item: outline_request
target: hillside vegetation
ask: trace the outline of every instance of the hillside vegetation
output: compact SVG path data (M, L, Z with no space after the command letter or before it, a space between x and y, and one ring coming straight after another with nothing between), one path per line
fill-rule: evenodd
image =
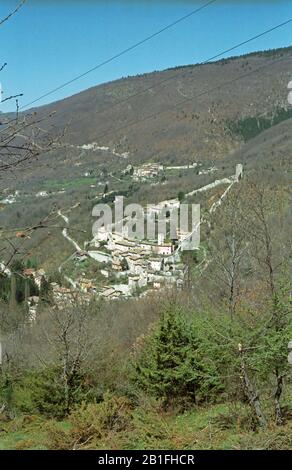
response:
M5 352L0 372L0 449L291 449L292 385L292 368L288 361L288 342L292 340L291 303L291 204L292 114L287 99L287 84L291 79L290 48L242 56L204 65L193 65L124 79L96 87L37 110L40 115L53 112L50 122L59 130L67 127L63 140L50 151L1 179L0 224L1 228L0 317L1 339ZM52 285L66 292L71 288L70 277L91 278L100 284L118 282L110 270L105 280L103 264L81 259L83 249L92 237L92 208L99 202L112 203L116 195L123 195L126 203L155 204L174 197L184 202L201 204L201 242L198 250L183 253L181 263L185 272L181 283L147 292L139 289L129 300L110 301L96 295L85 296L73 289L63 302L56 302ZM128 165L138 166L143 162L163 162L164 170L150 180L135 180L132 172L125 171ZM39 297L36 317L29 316L27 299L30 294ZM45 274L39 285L25 272L41 268ZM235 164L243 164L243 178L234 178ZM166 165L199 164L174 170ZM195 191L217 180L219 184L200 192ZM99 247L103 254L109 249L102 242ZM215 212L210 209L219 202Z

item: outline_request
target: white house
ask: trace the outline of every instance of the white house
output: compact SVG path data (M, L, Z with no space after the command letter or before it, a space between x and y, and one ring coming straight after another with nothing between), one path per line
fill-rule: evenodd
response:
M173 251L173 245L170 243L164 243L166 244L158 245L153 245L153 252L159 255L171 255Z
M129 275L128 281L128 285L131 291L132 292L136 290L138 286L139 276L135 275Z
M139 255L135 255L133 254L126 257L126 261L127 261L130 273L138 275L144 271L145 262L143 260Z
M111 230L103 226L98 229L96 235L95 233L94 241L96 240L106 242L108 241L111 234Z
M138 286L141 288L146 287L148 282L148 277L146 272L141 272L143 273L140 273L138 282Z
M154 205L148 205L147 208L147 214L152 217L156 215L159 215L163 210L172 212L171 211L171 210L178 209L180 205L180 203L178 199L173 199L169 200L166 200Z
M88 251L88 255L93 259L101 263L110 263L112 262L112 258L110 254L102 252L103 251Z
M160 271L162 267L162 259L158 258L150 258L149 261L150 266L153 271Z
M130 295L131 293L131 289L129 285L127 284L116 284L118 285L114 285L113 288L116 291L114 292L118 292L126 296Z

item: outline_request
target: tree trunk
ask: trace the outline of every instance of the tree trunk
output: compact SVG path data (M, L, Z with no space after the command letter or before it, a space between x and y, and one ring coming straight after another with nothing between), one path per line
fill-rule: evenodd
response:
M66 361L63 368L63 372L64 390L64 406L66 415L68 414L70 409L69 402L69 387L67 371L67 365Z
M282 425L284 424L284 420L280 403L280 398L282 394L283 388L283 376L279 375L278 371L276 371L277 384L274 396L275 413L276 419L276 424L278 425Z
M229 312L231 320L235 319L234 318L235 310L234 291L234 280L232 279L230 287L229 305Z
M24 293L25 299L25 305L26 313L29 313L29 304L30 290L29 279L26 278L25 281L25 289Z
M229 306L229 311L231 319L232 320L233 320L235 312L235 285L236 267L235 256L236 258L235 237L235 236L233 232L232 244L231 248L232 256L232 262L230 276L230 285Z
M11 310L14 310L16 307L16 278L14 273L12 273L10 283L11 281L10 288L10 293L9 306Z
M25 298L25 302L27 303L30 296L30 287L29 280L27 277L25 280L25 292L24 290Z
M258 393L255 389L249 378L246 368L244 358L244 352L242 346L243 345L239 345L239 350L241 361L241 377L243 384L244 392L247 398L259 424L262 428L267 426L267 422L262 410L260 400Z

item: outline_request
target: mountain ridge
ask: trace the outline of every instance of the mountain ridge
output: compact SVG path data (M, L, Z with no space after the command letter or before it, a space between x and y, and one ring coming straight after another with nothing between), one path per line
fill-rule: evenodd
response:
M92 87L69 97L41 107L32 109L43 115L47 113L56 113L48 120L58 129L67 127L66 139L69 144L78 145L96 142L100 145L114 148L120 153L129 152L132 160L138 162L150 160L176 162L185 162L195 158L213 160L222 159L229 153L240 147L242 140L238 135L231 135L228 123L249 117L255 118L262 115L272 115L275 109L289 110L287 86L291 78L289 52L292 47L254 53L204 64L198 64L125 78Z

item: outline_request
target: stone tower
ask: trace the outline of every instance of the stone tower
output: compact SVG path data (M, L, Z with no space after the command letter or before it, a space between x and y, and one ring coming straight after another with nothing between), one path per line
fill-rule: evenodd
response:
M243 176L243 165L241 164L237 164L236 167L236 175L235 173L236 180L237 182L241 180Z

